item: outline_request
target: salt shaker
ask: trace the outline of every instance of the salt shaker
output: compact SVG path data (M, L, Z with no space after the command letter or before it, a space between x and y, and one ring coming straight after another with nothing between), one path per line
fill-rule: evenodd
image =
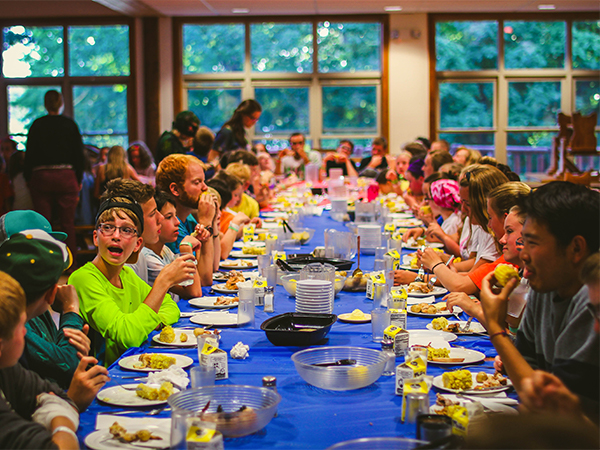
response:
M277 392L276 381L277 383L276 377L272 376L264 376L262 379L262 383L263 387L270 389L276 392ZM274 415L274 417L277 417L277 411Z
M274 287L266 287L265 289L264 302L264 311L267 312L274 312L274 298L273 291Z
M385 376L395 376L395 364L396 356L393 349L393 341L387 339L383 339L381 343L382 353L387 357L386 361L382 375Z

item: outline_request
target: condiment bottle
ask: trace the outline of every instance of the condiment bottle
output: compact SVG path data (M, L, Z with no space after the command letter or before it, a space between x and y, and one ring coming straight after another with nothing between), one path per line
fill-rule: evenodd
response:
M388 339L384 339L381 343L382 353L387 357L384 369L382 375L387 376L391 376L395 375L395 368L396 356L393 347L393 341Z
M262 379L262 383L263 387L265 387L274 391L277 392L276 381L277 383L276 377L272 376L264 376ZM277 412L275 412L274 417L277 417Z

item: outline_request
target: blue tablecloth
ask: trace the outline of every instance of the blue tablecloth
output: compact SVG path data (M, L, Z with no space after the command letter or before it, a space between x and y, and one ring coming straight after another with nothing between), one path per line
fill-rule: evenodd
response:
M362 437L415 436L415 425L400 422L402 398L395 395L395 377L382 377L375 383L363 389L343 392L327 391L309 385L297 374L291 356L298 347L277 347L271 344L259 325L268 318L286 312L295 311L294 299L288 296L282 286L276 286L274 299L275 313L265 313L262 307L256 307L256 329L223 328L220 347L228 352L239 341L250 346L249 357L243 360L228 359L229 378L216 384L239 384L261 386L262 376L271 375L277 377L277 388L282 397L277 416L260 432L243 438L225 439L225 448L260 449L323 449L338 442ZM371 340L371 324L351 324L336 322L327 337L330 346L347 345L374 348L381 348ZM305 226L318 230L312 241L302 249L303 254L324 243L324 230L328 228L346 230L345 224L333 221L326 211L323 216L306 219ZM365 298L365 292L351 293L343 291L335 298L334 314L351 312L358 307L367 313L372 307L372 301ZM96 417L100 411L121 410L94 402L82 416L78 435L83 446L83 438L94 430ZM497 354L488 338L483 336L458 337L454 344L483 352L489 359ZM112 380L107 386L115 385L115 381L126 383L119 377L133 374L123 370L115 363L109 369ZM431 319L408 315L408 329L424 329ZM197 349L182 350L165 348L165 350L151 349L156 352L186 354L198 362ZM373 267L374 257L361 255L361 268L369 272ZM493 362L487 359L475 368L493 372ZM127 350L126 355L143 353L150 344L150 339L144 346ZM436 376L443 372L444 368L429 365L427 374ZM182 311L192 311L186 300L178 302ZM191 326L189 319L182 319L174 326ZM435 388L430 395L431 402L435 402ZM163 412L158 417L169 417L170 412ZM211 288L202 288L206 296Z

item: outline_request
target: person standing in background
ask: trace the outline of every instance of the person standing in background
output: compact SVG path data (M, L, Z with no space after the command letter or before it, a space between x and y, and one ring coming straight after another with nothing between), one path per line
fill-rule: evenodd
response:
M186 154L191 148L193 143L193 139L200 125L200 119L191 111L183 111L178 113L173 123L173 129L170 131L166 131L160 136L156 150L156 163L159 164L162 159L171 154Z
M61 114L63 106L63 97L57 90L48 90L44 98L44 105L49 114L35 120L29 130L24 163L24 176L29 186L35 211L43 215L48 221L52 222L52 212L55 207L59 220L61 230L68 234L66 242L76 262L75 212L79 198L84 168L84 154L82 138L77 124L71 119Z
M239 104L232 116L222 127L216 135L212 150L208 155L208 161L212 161L216 158L220 158L225 157L228 152L240 149L248 150L248 141L245 134L245 129L249 129L255 125L259 119L262 112L262 107L256 100L248 99ZM221 165L226 166L223 162L222 160Z

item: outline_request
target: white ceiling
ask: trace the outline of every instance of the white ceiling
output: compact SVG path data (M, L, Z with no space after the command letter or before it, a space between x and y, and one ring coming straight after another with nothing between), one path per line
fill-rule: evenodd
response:
M402 6L402 11L391 14L430 13L464 13L539 12L538 4L555 4L555 12L591 12L597 18L600 8L598 0L0 0L0 15L6 17L29 17L122 14L130 16L243 16L247 14L233 14L233 9L242 8L250 10L248 15L257 16L276 15L365 14L383 14L385 6Z

